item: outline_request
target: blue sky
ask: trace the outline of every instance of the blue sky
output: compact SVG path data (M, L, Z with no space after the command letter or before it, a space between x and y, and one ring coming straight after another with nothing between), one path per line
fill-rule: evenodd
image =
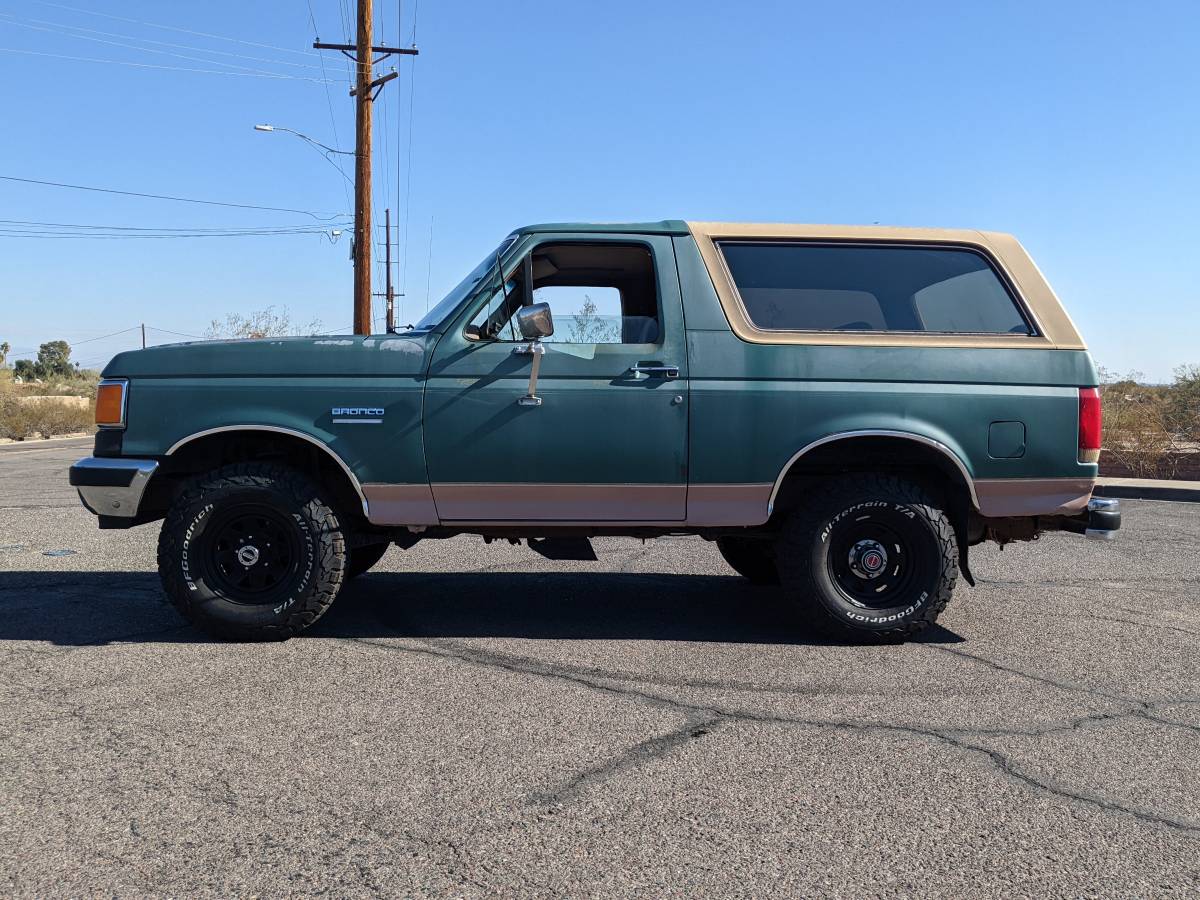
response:
M376 207L392 206L403 236L410 85L414 102L406 264L396 268L406 292L401 322L414 320L517 224L539 221L677 218L957 226L1017 233L1061 296L1102 366L1167 381L1175 365L1200 362L1200 255L1194 247L1200 201L1199 4L1007 3L603 2L496 2L377 0L385 41L408 40L415 16L420 58L405 61L377 105ZM314 39L306 0L188 4L125 0L0 0L0 47L150 65L286 73L318 81L207 74L0 52L4 96L0 175L337 214L349 211L348 184L315 150L289 135L254 132L257 121L287 126L331 145L351 146L353 122L344 60L328 52L329 100L315 50L300 54ZM193 335L224 313L286 304L296 319L342 330L351 323L349 243L307 234L171 240L43 240L0 237L0 336L22 351L59 336L78 342L136 324ZM0 181L0 218L25 221L183 228L311 226L309 216L136 199ZM311 0L322 41L343 41L343 0ZM133 333L76 344L75 359L96 365L137 338ZM264 48L151 27L155 23L272 45ZM91 41L69 36L59 25L90 28Z

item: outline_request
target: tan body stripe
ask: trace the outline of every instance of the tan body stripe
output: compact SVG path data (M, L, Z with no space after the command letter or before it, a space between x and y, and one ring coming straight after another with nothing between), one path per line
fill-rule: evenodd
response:
M986 517L1015 517L1041 515L1070 515L1086 509L1095 483L1093 478L1051 478L1047 479L978 479L975 483L979 512Z
M483 525L487 524L558 525L649 525L667 527L754 527L768 521L774 484L593 484L473 483L396 485L371 483L363 485L372 523L380 525ZM978 512L992 518L1043 515L1069 515L1085 510L1094 485L1092 478L1054 478L1046 479L983 479L974 481ZM674 516L686 501L686 519Z

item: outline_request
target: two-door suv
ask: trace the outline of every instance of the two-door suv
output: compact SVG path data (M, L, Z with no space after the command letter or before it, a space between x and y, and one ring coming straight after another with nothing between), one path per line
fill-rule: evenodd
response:
M1091 498L1101 441L1097 372L1076 329L1038 269L1012 236L967 230L662 222L639 224L551 224L521 228L513 233L414 327L400 334L200 342L118 354L108 366L98 395L95 454L72 467L69 479L104 529L163 520L157 560L166 594L185 617L212 633L240 639L286 638L303 630L326 611L345 581L367 571L390 546L466 533L518 540L553 558L593 558L589 536L694 534L711 540L732 568L754 582L779 585L813 627L842 636L909 637L934 622L962 574L969 582L968 547L982 541L1029 540L1050 529L1111 538L1121 523L1116 501Z

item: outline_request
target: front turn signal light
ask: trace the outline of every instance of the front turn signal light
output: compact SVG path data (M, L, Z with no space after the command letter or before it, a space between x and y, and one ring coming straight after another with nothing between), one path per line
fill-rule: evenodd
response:
M95 424L101 428L125 428L127 382L123 380L106 380L99 383L97 391L95 410Z

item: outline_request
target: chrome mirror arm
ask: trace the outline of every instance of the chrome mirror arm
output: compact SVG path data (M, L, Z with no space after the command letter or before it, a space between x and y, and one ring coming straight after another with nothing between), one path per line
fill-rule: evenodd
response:
M518 404L524 406L541 406L543 402L542 398L536 395L541 359L545 352L545 346L537 339L533 339L528 345L515 347L512 353L523 355L532 355L532 366L527 394L517 399Z

